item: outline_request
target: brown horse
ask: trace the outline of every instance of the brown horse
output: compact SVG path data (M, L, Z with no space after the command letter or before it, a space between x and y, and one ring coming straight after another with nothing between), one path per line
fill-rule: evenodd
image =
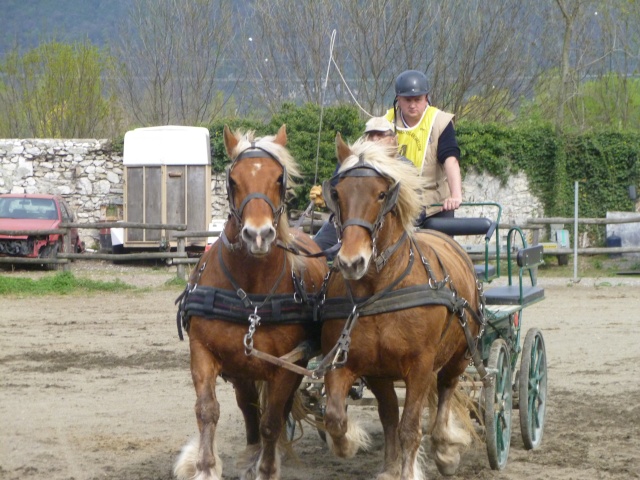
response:
M324 197L333 212L342 245L333 263L343 275L331 275L323 314L322 345L326 370L325 383L327 398L325 422L332 450L339 456L352 456L366 442L361 430L348 419L344 399L355 380L362 376L377 399L385 438L384 470L377 478L411 480L424 477L418 463L418 453L422 438L421 419L430 393L437 382L437 411L431 432L432 448L439 470L445 474L453 474L458 467L461 449L470 442L472 427L468 413L455 398L458 378L469 364L469 350L475 350L482 324L479 289L470 259L453 239L438 233L414 234L413 222L420 209L420 179L412 166L397 160L395 151L370 142L357 141L353 146L346 145L338 134L336 141L340 169L333 181L324 183ZM393 380L403 380L406 385L404 410L401 419ZM457 422L456 412L467 415Z
M226 173L230 215L220 239L200 260L180 301L179 323L188 330L192 377L197 397L195 410L200 436L184 447L174 467L176 478L206 480L221 478L222 464L217 454L215 440L220 411L216 393L216 379L221 376L233 384L237 402L246 423L247 448L243 455L246 464L239 466L242 479L277 479L280 475L278 441L302 377L294 371L264 360L264 356L277 359L291 352L305 340L318 339L319 333L306 300L320 288L328 268L324 259L298 257L285 250L289 244L314 252L320 250L306 234L288 228L285 210L285 195L292 178L299 175L296 165L286 148L286 130L284 124L275 136L255 138L252 132L232 134L225 126L224 140L228 156L234 160ZM261 406L258 382L264 382L266 400ZM306 366L306 357L291 360L292 364Z

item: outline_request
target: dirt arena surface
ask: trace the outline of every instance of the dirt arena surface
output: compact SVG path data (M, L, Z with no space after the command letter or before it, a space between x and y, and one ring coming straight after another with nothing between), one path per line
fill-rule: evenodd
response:
M175 267L149 268L101 264L86 266L74 265L74 275L100 280L118 279L145 288L121 293L34 297L0 296L0 480L91 480L95 479L170 480L173 461L183 444L197 432L193 408L195 397L190 377L188 343L177 340L174 302L181 288L164 286L175 274ZM549 376L546 427L540 450L524 451L517 414L514 410L511 451L505 471L491 471L483 443L466 452L456 479L640 479L640 281L637 276L582 280L574 285L566 279L541 279L547 299L524 310L523 331L535 326L542 330L546 342ZM372 479L382 464L382 432L374 407L349 407L350 416L358 417L375 439L373 449L347 461L333 457L312 427L307 426L294 447L297 457L283 461L283 480ZM218 389L222 412L219 430L219 451L224 462L224 479L238 479L235 458L244 446L244 428L229 385L220 380ZM0 270L0 275L36 278L50 272ZM427 478L440 478L432 459L427 462Z

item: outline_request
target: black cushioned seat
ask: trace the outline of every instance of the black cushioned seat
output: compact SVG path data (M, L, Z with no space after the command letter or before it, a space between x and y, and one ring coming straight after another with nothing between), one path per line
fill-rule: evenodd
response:
M522 291L522 303L520 297L520 285L512 285L510 286L506 286L492 287L484 292L487 305L526 305L544 297L544 289L539 286L523 286Z
M435 217L429 217L421 223L420 228L436 230L449 235L486 235L490 238L496 226L496 223L487 218Z

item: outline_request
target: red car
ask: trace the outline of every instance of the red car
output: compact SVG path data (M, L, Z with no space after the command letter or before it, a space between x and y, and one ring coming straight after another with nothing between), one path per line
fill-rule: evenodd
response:
M54 195L34 194L1 194L0 199L0 230L46 230L57 229L61 223L74 222L74 214L62 197ZM0 234L0 256L7 256L37 258L55 257L57 253L63 251L63 236L59 234L49 235L6 235ZM84 247L78 235L78 230L74 227L71 231L71 243L74 252L84 252ZM54 269L56 264L46 264Z

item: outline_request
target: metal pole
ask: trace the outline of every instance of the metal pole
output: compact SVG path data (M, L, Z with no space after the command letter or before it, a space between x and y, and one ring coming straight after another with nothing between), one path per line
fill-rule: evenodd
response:
M578 181L575 181L574 186L574 276L573 281L576 282L578 281L578 217L579 213L578 202L578 197L579 185Z

